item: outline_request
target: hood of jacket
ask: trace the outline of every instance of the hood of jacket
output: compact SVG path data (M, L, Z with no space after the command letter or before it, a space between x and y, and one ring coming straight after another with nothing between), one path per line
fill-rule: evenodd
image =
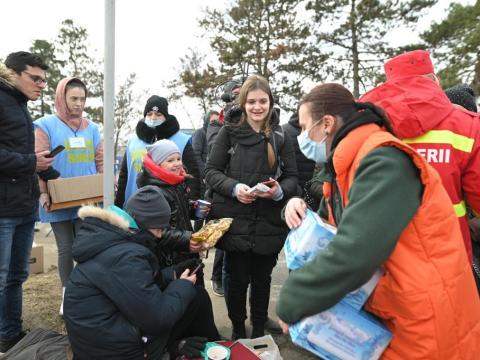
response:
M94 257L100 253L112 247L122 243L131 242L139 243L152 250L155 248L155 237L147 231L130 232L128 228L129 224L127 220L114 212L91 206L83 206L78 213L79 216L83 221L81 228L75 240L72 251L73 257L78 263L82 263Z
M289 124L295 128L299 130L300 130L299 119L298 113L295 112L290 118L288 122L288 124Z
M0 63L0 85L5 86L3 87L13 89L15 86L15 82L14 77L10 72L10 71L5 65Z
M23 102L27 102L28 100L26 96L18 90L15 87L15 79L13 75L12 75L10 71L4 64L0 63L0 88Z
M209 123L210 121L210 116L212 112L213 111L210 111L206 112L203 118L203 128L206 132Z
M383 108L387 114L395 130L397 136L402 139L411 138L415 138L424 134L434 128L446 118L450 115L454 108L448 98L436 82L428 78L421 76L413 76L415 77L403 78L393 81L389 81L371 90L360 98L360 102L371 102Z
M145 124L144 119L141 119L137 124L136 129L136 133L139 138L143 141L149 144L153 144L156 140L168 139L180 130L180 127L178 121L175 116L169 114L165 122L159 125L154 128L152 128Z
M62 120L69 126L73 128L76 128L80 126L84 129L88 124L88 120L80 115L73 115L70 111L67 106L66 99L66 88L67 84L73 80L77 80L82 82L79 78L73 77L68 77L59 81L56 89L55 102L55 110L58 117Z

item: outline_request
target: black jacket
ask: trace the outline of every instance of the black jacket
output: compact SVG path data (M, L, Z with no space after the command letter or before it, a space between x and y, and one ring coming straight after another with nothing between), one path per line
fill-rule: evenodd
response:
M143 119L138 122L136 128L136 135L140 139L148 144L153 144L155 141L163 139L168 139L180 130L180 126L175 116L169 115L169 119L162 124L154 128L151 128L144 123ZM190 189L189 197L193 200L201 198L201 186L200 172L195 153L190 140L186 145L182 154L182 161L188 172L193 178L186 181L187 184ZM129 174L128 173L128 167L126 153L125 153L123 158L118 180L118 186L115 198L115 205L122 208L125 201L125 191Z
M220 129L223 125L218 121L212 121L208 126L206 132L207 152L207 158L212 148L216 138Z
M245 122L240 125L224 125L219 132L207 161L206 172L206 181L213 191L210 218L232 217L234 220L230 229L218 244L218 247L228 251L238 251L242 252L251 250L260 254L269 254L278 253L283 246L288 229L279 216L282 208L290 197L296 194L297 188L297 173L293 148L289 138L285 137L281 148L277 150L277 163L270 169L267 162L267 141L271 142L277 137L273 134L269 140L261 133L257 133ZM283 200L277 201L259 198L249 205L240 203L232 194L236 184L241 183L251 186L275 176L279 165L281 169L281 175L278 179L284 194ZM272 132L283 133L277 121L272 127Z
M183 279L173 280L173 270L169 268L163 270L161 285L158 280L158 263L153 251L156 239L146 231L134 234L127 232L127 225L118 220L119 216L98 208L85 207L80 210L79 215L84 221L73 246L73 256L77 264L71 275L65 291L64 308L64 318L75 358L80 360L106 359L125 360L144 359L145 346L142 341L141 336L152 337L162 350L168 340L169 332L184 314L189 303L194 299L196 292L193 284ZM161 286L167 286L162 293Z
M13 83L6 69L2 66L0 70L0 217L5 217L29 215L37 211L39 194L38 181L36 171L36 160L34 144L34 133L32 120L27 108L27 99L24 94L14 88Z
M312 179L315 166L315 162L311 160L306 158L301 151L298 143L297 136L300 135L301 131L298 120L298 114L294 114L287 123L282 126L286 135L290 138L291 142L294 146L296 163L298 172L298 182L299 186L303 189L306 182Z
M171 185L156 177L143 165L142 171L137 178L137 186L140 188L149 185L154 185L159 187L168 203L171 209L170 225L170 229L165 229L162 235L162 241L156 251L161 266L169 266L191 258L199 258L199 254L189 253L189 247L191 236L193 231L190 219L194 219L193 209L189 202L185 184Z

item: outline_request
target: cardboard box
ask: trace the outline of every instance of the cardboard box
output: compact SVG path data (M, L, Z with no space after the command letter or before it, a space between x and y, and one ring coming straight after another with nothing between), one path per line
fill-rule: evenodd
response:
M83 204L92 203L97 203L103 201L103 174L95 174L86 176L66 178L61 178L54 180L47 181L48 190L51 198L51 203L50 210L54 210L80 206Z
M29 262L29 272L30 274L34 274L43 273L44 271L43 266L44 268L44 250L43 246L33 246L32 248L30 257Z

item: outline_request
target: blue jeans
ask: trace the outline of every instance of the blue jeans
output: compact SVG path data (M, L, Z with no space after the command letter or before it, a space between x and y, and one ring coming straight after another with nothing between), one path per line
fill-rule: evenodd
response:
M31 251L34 233L35 216L33 215L14 217L0 217L0 338L6 340L16 337L22 330L22 283L27 279L29 271L29 259Z

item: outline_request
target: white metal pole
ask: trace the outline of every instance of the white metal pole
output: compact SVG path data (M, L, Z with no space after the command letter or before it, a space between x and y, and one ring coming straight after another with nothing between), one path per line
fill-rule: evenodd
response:
M104 198L104 206L106 207L113 204L114 200L114 103L115 91L114 86L115 64L115 0L105 0L105 23L104 66L104 178L103 182Z

